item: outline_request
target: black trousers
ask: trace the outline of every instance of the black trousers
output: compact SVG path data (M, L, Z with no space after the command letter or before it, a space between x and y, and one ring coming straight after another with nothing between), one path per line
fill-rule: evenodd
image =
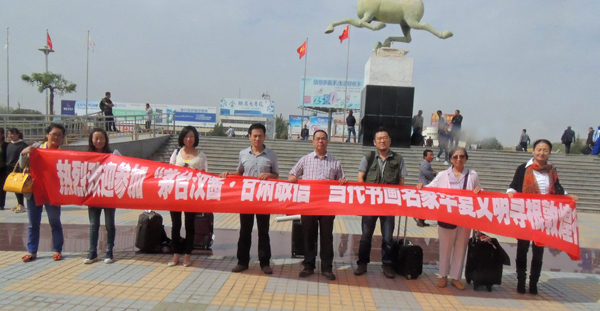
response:
M104 121L105 119L105 129L107 132L112 131L117 131L116 125L114 119L114 115L111 113L107 114L105 111L104 115L105 115Z
M304 252L305 256L302 263L305 269L315 269L316 265L316 249L314 248L317 238L317 227L320 231L320 246L321 272L332 272L334 255L333 246L333 228L335 216L305 216L301 216L303 236L304 236Z
M540 276L543 262L544 247L537 246L535 243L528 240L522 240L518 239L517 247L516 262L516 270L518 279L526 279L527 273L527 252L528 254L530 243L532 246L532 256L530 275L530 280L536 282L538 281Z
M564 144L565 146L565 150L566 154L570 154L570 150L572 142L565 142Z
M269 232L270 222L270 214L240 214L240 233L238 241L238 247L237 251L238 265L240 265L248 267L250 259L250 252L252 240L252 232L254 224L254 217L256 216L258 232L258 256L261 268L270 265L271 252Z
M6 195L6 191L4 191L4 186L8 173L5 168L1 168L0 171L0 207L4 208L5 206Z
M173 253L179 254L183 253L188 255L192 253L195 235L195 223L196 213L190 212L184 212L185 220L185 229L186 235L185 240L185 244L181 246L181 237L180 233L182 224L182 212L175 212L171 211L170 213L172 222L172 230L171 235L172 239Z

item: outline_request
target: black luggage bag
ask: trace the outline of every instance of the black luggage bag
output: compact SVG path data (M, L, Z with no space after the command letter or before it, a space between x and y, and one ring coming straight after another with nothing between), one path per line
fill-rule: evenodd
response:
M581 153L584 155L588 155L592 153L592 148L590 146L586 146L581 149Z
M503 265L510 265L510 259L499 243L496 238L490 238L489 241L482 241L478 236L477 238L475 230L473 236L469 239L465 272L465 280L470 284L472 280L475 291L480 286L485 286L488 291L491 291L493 285L501 285L503 269Z
M392 247L392 267L395 272L403 276L407 279L416 279L422 274L423 260L423 252L422 247L418 245L414 245L406 239L407 225L407 221L408 217L405 217L404 235L404 239L399 239L401 217L399 217L398 230L397 238Z
M292 221L292 239L291 248L292 258L300 257L304 257L305 254L304 249L304 236L303 232L302 221L298 219ZM315 243L314 247L317 251L317 243ZM317 226L314 230L318 230Z
M147 210L140 214L137 227L137 231L135 243L135 246L142 252L152 253L161 252L161 246L163 241L164 229L162 216L156 212Z
M197 213L194 224L195 225L194 229L195 235L193 248L198 249L205 250L210 249L213 243L214 227L214 213Z

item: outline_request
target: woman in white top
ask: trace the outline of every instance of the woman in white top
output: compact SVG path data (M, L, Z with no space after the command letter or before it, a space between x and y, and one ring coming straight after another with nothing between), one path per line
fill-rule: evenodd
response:
M174 165L196 169L196 170L207 171L207 160L204 153L196 149L199 142L199 135L195 127L191 126L185 126L180 133L178 141L181 148L175 150L171 156L169 163ZM185 245L181 245L180 231L182 226L181 211L170 211L172 222L172 230L173 260L168 263L169 267L179 265L179 254L183 252L184 254L183 266L187 267L191 265L190 255L193 248L194 238L194 223L196 214L192 212L184 212L185 218L185 228L186 234Z
M533 147L533 158L518 167L507 192L510 198L515 192L522 193L528 193L565 195L566 193L560 184L557 171L553 164L548 161L552 148L551 142L545 139L541 139L534 142ZM538 293L537 286L542 268L544 248L533 243L528 240L524 240L518 239L516 257L517 287L517 292L521 294L526 294L526 284L527 254L531 243L532 245L532 256L529 287L529 292L534 295ZM578 197L573 195L569 195L577 202Z
M438 221L438 230L440 250L439 253L439 273L441 277L437 287L446 287L448 276L452 277L451 284L462 291L465 287L460 281L462 274L467 247L471 229ZM465 148L459 147L451 150L449 156L452 166L446 170L440 172L426 187L457 189L465 189L472 190L477 194L481 189L480 181L476 172L465 167L465 164L468 159L468 155ZM416 186L419 190L424 186L421 182Z

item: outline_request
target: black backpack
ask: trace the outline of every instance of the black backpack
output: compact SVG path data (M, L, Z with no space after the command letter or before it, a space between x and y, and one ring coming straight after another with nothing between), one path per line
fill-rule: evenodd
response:
M104 111L106 106L105 103L104 98L100 101L99 106L100 109L103 113Z

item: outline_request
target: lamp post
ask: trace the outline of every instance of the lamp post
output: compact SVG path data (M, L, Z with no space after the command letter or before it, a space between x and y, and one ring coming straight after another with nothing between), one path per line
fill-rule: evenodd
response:
M43 52L45 55L45 72L48 73L48 55L53 52L55 52L47 45L45 46L38 49L38 50ZM50 114L49 107L49 101L48 92L47 88L45 92L46 96L46 114L49 118L49 112Z

